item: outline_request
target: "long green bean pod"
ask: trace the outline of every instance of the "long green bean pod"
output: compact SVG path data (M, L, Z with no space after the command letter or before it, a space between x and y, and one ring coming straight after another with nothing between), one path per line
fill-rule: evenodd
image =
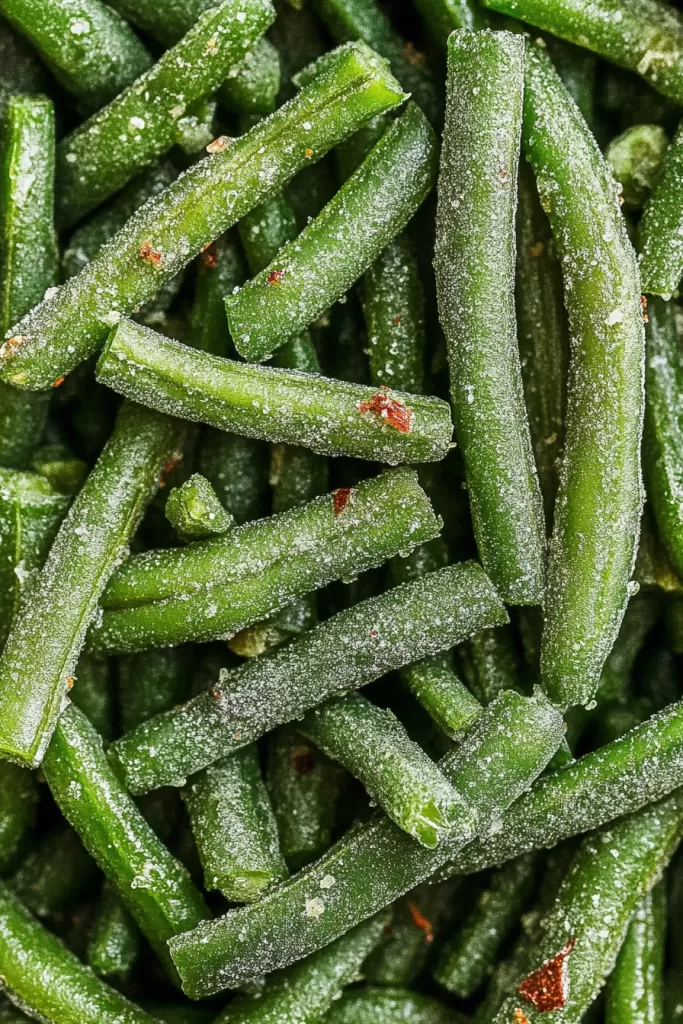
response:
M343 995L341 999L334 1004L324 1020L325 1024L457 1024L459 1018L453 1013L452 1009L425 995L399 988L366 988L351 990Z
M667 902L665 882L660 881L652 890L645 893L637 906L616 961L615 967L607 982L606 1024L643 1024L647 1022L661 1022L663 1013L663 976Z
M567 392L566 441L549 554L544 629L541 654L542 680L552 700L566 704L588 704L596 690L602 665L614 642L627 604L637 548L642 501L640 453L644 407L644 337L638 271L610 172L589 130L541 47L527 48L523 146L536 175L541 200L548 212L562 262L566 305L569 314L571 337L570 373ZM606 398L596 406L596 388Z
M579 1022L603 985L607 974L613 969L631 918L641 898L656 883L671 857L683 833L683 795L679 792L658 803L622 820L615 825L583 840L560 887L556 902L541 922L539 938L533 953L532 972L525 978L516 978L517 990L509 994L492 1024L508 1024L515 1019L515 1010L520 1007L530 1024L540 1024L550 1013L567 1024Z
M514 217L522 115L524 39L511 34L459 30L449 38L447 115L439 181L435 259L440 316L447 343L456 437L463 453L475 536L483 565L506 601L517 604L539 604L543 599L545 532L543 509L525 408L515 322L514 291L515 250Z
M99 658L83 653L79 658L74 675L74 687L70 692L70 699L86 716L105 742L110 742L114 738L116 717L116 696L114 690L113 665L110 659Z
M13 470L0 469L0 646L4 645L20 604L21 594L42 567L69 505L68 498L54 489L44 478L36 474Z
M152 64L152 58L140 40L125 22L100 0L44 0L38 6L30 0L1 0L0 11L37 49L61 85L75 97L80 107L86 112L95 110L112 99Z
M448 854L467 842L476 828L487 828L544 767L559 745L562 731L561 717L541 695L531 700L508 691L485 710L459 748L440 762L441 769L463 796L468 812L445 844L433 851L422 847L381 814L352 829L321 858L255 904L173 939L170 946L186 992L195 996L204 995L296 961L322 947L433 874L448 859Z
M153 1018L103 982L52 934L36 921L4 884L0 882L0 958L2 962L3 990L15 1005L25 1010L35 1018L58 1024L157 1024Z
M160 842L114 774L103 751L101 739L81 713L71 706L61 717L43 762L43 770L49 786L63 814L79 834L86 848L116 888L130 913L168 970L175 976L166 945L171 936L194 926L209 914L203 900L186 870Z
M525 160L520 167L517 220L516 305L522 377L535 463L543 496L547 529L551 526L564 438L565 391L569 351L566 318L563 305L561 270L547 218L541 206L532 172Z
M14 621L0 661L0 750L4 756L28 765L39 765L65 701L87 629L96 611L101 594L118 561L125 556L130 539L157 484L165 462L176 455L180 432L176 423L130 404L122 409L113 434L63 522L44 565Z
M531 853L508 863L495 873L479 896L473 909L452 938L446 944L441 952L434 971L434 978L449 991L463 998L469 997L481 986L496 961L501 946L517 922L531 893L538 860Z
M224 639L286 607L295 598L311 592L336 579L352 577L436 535L440 525L412 470L397 469L365 481L341 498L349 500L340 512L340 495L326 495L284 513L234 529L215 541L198 542L181 549L154 551L136 557L113 583L103 601L105 611L100 625L91 629L90 642L92 649L125 652L195 640Z
M341 766L331 761L309 743L291 727L284 727L269 736L266 781L277 825L281 850L290 870L295 871L319 857L330 845L344 790L344 772Z
M279 845L276 821L262 777L256 747L251 745L207 768L193 777L183 791L183 796L190 818L192 830L204 871L205 887L210 890L218 889L229 901L240 903L256 901L270 888L283 880L288 874Z
M363 783L373 801L379 805L392 820L426 847L435 849L457 823L461 813L461 797L416 742L410 739L402 724L391 711L378 707L359 694L351 694L327 702L309 712L299 725L301 731L329 756L340 762L352 775Z
M229 110L242 116L265 115L271 113L276 107L281 84L281 66L280 55L269 39L263 36L236 66L231 69L218 94L221 103Z
M140 792L180 780L260 737L276 726L302 717L305 712L333 696L347 693L412 660L451 646L460 639L496 622L505 621L505 612L487 577L475 562L449 567L346 609L289 643L226 672L210 690L166 714L155 717L122 738L109 749L131 792Z
M179 124L193 103L213 92L226 77L230 68L242 58L274 19L275 13L269 0L225 0L221 4L207 11L176 46L164 53L157 63L110 103L60 141L57 151L57 219L61 228L69 227L120 189L140 171L168 151L177 140Z
M57 281L57 249L54 225L55 122L52 102L46 98L19 95L11 98L7 104L0 170L0 337L38 302ZM45 395L26 395L3 383L0 387L0 465L26 469L33 452L40 442L47 413L49 398Z
M387 245L405 226L431 190L436 180L437 142L433 130L420 110L412 102L382 137L358 169L299 236L281 250L273 262L237 292L225 298L228 319L236 347L245 360L262 360L290 338L306 327L347 291Z
M4 871L18 850L21 841L29 828L34 824L38 795L34 776L27 770L3 760L0 764L0 869Z
M31 390L46 389L100 347L112 326L155 293L207 245L273 192L278 192L304 165L319 158L373 115L396 106L405 97L382 61L361 44L350 44L326 56L324 64L297 96L232 144L224 137L217 139L210 157L193 165L157 197L151 198L77 276L64 284L12 329L11 337L0 350L3 380Z
M134 921L127 910L114 886L105 880L100 896L87 950L87 960L90 967L101 977L120 976L127 974L135 963L140 951L140 934Z
M97 876L97 868L75 832L67 826L51 830L23 857L17 869L7 880L7 884L27 908L38 918L53 918L68 909L71 903L80 897Z
M677 291L683 272L683 245L681 241L681 232L683 224L683 205L680 198L680 183L683 172L683 129L680 125L664 157L661 169L650 197L645 206L638 228L638 241L640 252L640 266L643 291L667 298Z
M166 337L125 319L112 332L96 366L98 380L134 400L168 414L251 437L302 446L326 455L345 455L394 464L402 462L439 461L448 451L452 433L449 405L439 399L395 391L385 392L299 371L225 360Z
M118 662L118 696L121 728L124 732L135 728L150 717L168 710L188 696L188 682L191 659L191 649L177 647L166 650L152 650L121 657Z
M683 102L683 60L680 55L683 44L683 19L674 7L659 0L600 0L599 4L586 0L557 0L550 5L543 0L483 0L485 6L527 22L567 41L589 49L609 61L639 74L658 91L678 103Z
M267 983L265 992L233 1004L217 1019L216 1024L274 1024L278 1021L295 1019L303 1024L316 1024L340 996L345 986L356 980L363 961L370 952L380 943L390 917L386 912L360 925L306 960L277 975Z

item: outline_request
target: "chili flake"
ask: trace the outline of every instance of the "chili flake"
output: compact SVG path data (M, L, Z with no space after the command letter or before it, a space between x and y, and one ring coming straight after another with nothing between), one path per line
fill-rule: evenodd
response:
M155 266L161 266L163 262L163 257L161 252L157 249L153 247L149 241L144 241L139 250L139 254L141 258Z
M333 507L335 515L341 514L349 502L351 493L351 488L337 488L333 493Z
M540 1013L546 1013L565 1008L567 997L567 981L566 962L575 945L576 939L572 937L555 956L546 961L535 971L522 981L518 987L517 991L533 1004Z
M362 413L371 412L378 415L392 427L400 432L410 433L412 429L413 417L412 410L396 399L391 398L388 393L381 391L373 395L369 400L357 403L356 408Z

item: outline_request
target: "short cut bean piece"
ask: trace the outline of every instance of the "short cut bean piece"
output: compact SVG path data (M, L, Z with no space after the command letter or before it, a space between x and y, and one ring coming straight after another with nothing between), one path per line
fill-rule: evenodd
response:
M120 411L113 434L63 522L44 565L31 588L31 596L15 618L0 661L0 750L5 757L33 766L40 763L64 703L80 651L104 587L115 566L127 552L127 546L147 503L156 489L163 466L169 458L176 456L180 435L177 423L129 404ZM30 678L31 686L22 685Z
M173 977L175 973L167 951L167 940L173 935L191 928L209 914L203 899L186 870L161 843L113 772L103 750L101 739L82 713L72 706L61 717L43 763L43 770L50 789L63 814L79 834L86 848L118 891L131 915Z
M347 291L387 245L405 226L431 190L436 180L437 140L426 118L414 103L410 103L405 111L386 132L358 169L299 236L281 250L273 262L226 300L227 319L238 351L247 360L263 360L290 338L306 327Z
M350 694L344 697L334 698L309 712L298 726L302 733L329 756L340 762L353 776L363 783L373 801L379 805L392 820L426 847L432 849L439 845L457 823L461 812L461 798L418 744L410 739L402 724L390 710L378 707L359 694Z
M100 625L92 628L89 643L94 650L125 652L195 640L228 639L244 628L277 612L294 600L337 579L352 577L436 535L441 525L417 481L416 471L400 468L366 481L351 489L345 507L339 512L340 496L326 495L279 515L241 526L215 541L198 542L183 549L151 551L133 559L129 572L121 572L103 600L105 611Z
M660 172L644 209L638 228L638 242L640 253L640 268L643 291L648 294L656 294L668 299L677 290L683 273L683 244L681 238L683 226L683 203L681 199L681 181L683 177L683 126L680 125L664 157Z
M77 276L64 284L11 330L13 339L0 348L3 380L34 391L47 388L99 348L113 325L153 295L211 242L269 195L281 189L302 167L319 158L372 116L400 104L405 97L383 62L362 44L350 44L326 56L324 64L297 96L233 143L219 137L210 156L192 166L158 196L151 198Z
M544 0L484 0L485 6L527 22L575 44L590 49L605 59L639 74L658 91L678 103L683 103L683 18L676 8L659 0L601 0L555 0L551 5Z
M103 982L53 935L34 919L17 898L10 893L4 883L0 883L0 956L3 966L3 990L13 1002L36 1018L59 1024L158 1024L153 1018Z
M137 926L127 910L114 886L105 880L98 903L87 950L87 963L99 975L104 977L125 975L130 971L138 957L140 949L140 935Z
M606 157L611 167L614 178L620 184L626 210L642 208L658 178L669 143L666 133L659 124L641 124L632 126L611 141L606 151Z
M334 1004L324 1020L324 1024L458 1024L459 1019L450 1007L446 1007L435 999L407 989L387 987L353 989L347 992Z
M276 107L281 81L280 54L267 37L262 37L237 65L232 68L218 93L219 100L227 109L242 116L259 115L263 116L272 112Z
M505 612L487 577L475 562L448 567L346 609L290 643L244 663L221 677L211 689L169 713L155 717L118 741L109 750L130 791L139 793L164 784L181 784L185 777L260 737L274 727L302 717L305 712L333 696L358 688L415 659L443 649L484 627L507 620Z
M181 540L190 541L220 536L235 524L234 517L224 508L209 481L203 475L195 473L185 482L171 491L168 497L165 510L166 516Z
M381 814L353 828L320 859L250 907L230 912L224 917L171 941L172 954L187 993L204 995L293 962L312 953L432 875L448 859L448 849L454 851L469 841L477 827L486 830L543 769L560 743L562 732L561 715L541 696L530 700L508 691L484 711L460 747L439 763L447 778L462 794L469 812L444 845L432 851L421 846Z
M129 321L122 321L112 332L97 365L97 379L134 400L168 414L251 437L301 446L325 455L345 455L394 464L401 462L437 461L446 455L453 435L449 407L443 400L397 391L387 393L300 371L229 361L195 349Z
M457 30L449 37L447 114L439 180L435 260L440 318L446 336L456 437L463 453L475 536L482 563L506 602L535 605L543 602L545 530L542 502L525 408L516 329L514 299L515 247L514 224L521 128L524 63L524 38L503 32Z
M4 871L16 853L27 830L34 824L38 794L34 775L27 770L3 760L0 764L0 869Z
M275 13L269 0L225 0L219 5L206 12L177 45L163 54L157 63L110 103L60 141L57 150L57 219L61 228L69 227L120 189L140 171L170 149L177 140L179 125L193 103L213 92L225 78L230 68L240 60L274 19Z
M666 882L660 881L654 888L643 895L631 920L614 969L607 981L606 1024L644 1024L661 1022L663 1018L663 978L667 907Z
M215 241L199 258L196 273L193 301L189 317L188 334L192 345L199 350L218 356L234 356L235 352L228 328L223 301L224 295L243 282L246 276L244 258L238 240L231 232ZM207 451L207 436L202 441L202 455ZM216 460L219 467L224 463L220 458ZM227 511L235 512L229 506Z
M595 693L604 661L613 645L627 604L638 542L643 499L640 454L644 408L644 337L638 269L620 209L611 173L594 139L544 51L538 46L527 47L524 111L524 148L536 175L541 201L546 207L561 258L571 340L564 455L549 553L544 627L541 652L542 682L552 700L560 704L588 704Z
M78 104L86 112L94 110L111 100L152 64L152 57L130 27L106 5L98 0L43 0L38 4L30 0L1 0L0 11L37 49L61 85L76 98Z

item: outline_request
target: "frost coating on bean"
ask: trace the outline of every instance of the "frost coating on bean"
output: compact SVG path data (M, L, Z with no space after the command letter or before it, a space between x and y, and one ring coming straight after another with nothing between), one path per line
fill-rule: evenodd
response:
M662 167L653 190L646 204L638 228L638 239L643 292L662 296L668 299L678 288L683 272L683 205L680 185L683 174L683 127L679 127L664 157Z
M507 616L487 577L476 563L470 562L446 568L362 602L330 618L291 643L247 661L218 680L210 690L166 714L156 716L112 745L111 752L132 792L141 792L169 783L178 786L189 775L263 735L276 726L297 719L330 697L352 691L415 659L444 650L482 628L506 622Z
M566 439L549 554L544 631L541 652L542 680L552 700L560 704L588 704L597 688L602 666L614 643L627 604L639 536L643 497L640 457L644 410L644 335L638 270L610 171L582 117L540 46L528 47L524 107L524 150L536 174L540 198L548 215L560 255L566 306L570 323L570 366L567 393Z

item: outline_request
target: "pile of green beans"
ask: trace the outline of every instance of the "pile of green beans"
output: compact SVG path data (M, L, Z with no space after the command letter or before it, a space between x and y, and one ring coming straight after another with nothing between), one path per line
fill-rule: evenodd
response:
M677 1024L683 1011L683 180L683 6L680 0L50 0L0 0L0 1024Z

